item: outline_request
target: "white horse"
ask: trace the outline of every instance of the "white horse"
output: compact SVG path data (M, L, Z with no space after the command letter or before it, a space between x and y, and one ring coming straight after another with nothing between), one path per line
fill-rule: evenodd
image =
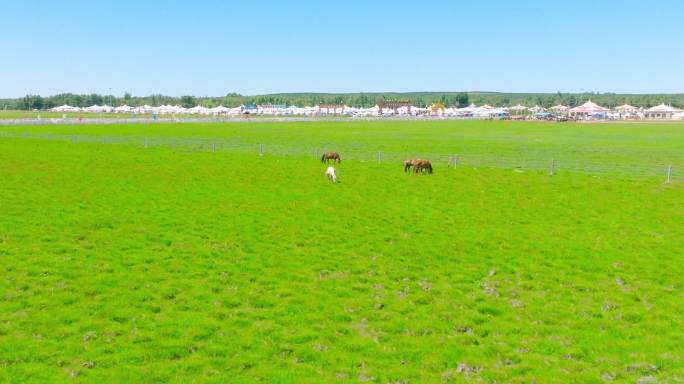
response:
M337 179L337 178L335 170L333 166L328 166L325 173L328 178L332 183L336 183Z

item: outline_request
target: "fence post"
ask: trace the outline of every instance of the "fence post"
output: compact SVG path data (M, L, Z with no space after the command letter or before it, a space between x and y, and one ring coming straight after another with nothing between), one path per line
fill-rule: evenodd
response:
M459 155L457 154L453 156L453 164L454 170L456 170L459 160Z
M319 149L317 148L315 148L314 153L315 159L318 159L319 157Z
M176 143L175 139L172 139L171 142L171 146L174 151L176 148Z
M382 152L380 151L378 151L377 156L377 160L379 164L382 160Z
M551 161L550 172L550 176L554 176L556 167L556 163L555 159Z
M216 143L212 143L212 152L216 152Z
M149 138L145 137L144 142L144 148L147 149L149 145L148 143L148 139Z
M667 169L667 183L671 183L672 177L672 165L669 165Z
M259 155L262 156L263 156L264 152L263 144L259 144Z

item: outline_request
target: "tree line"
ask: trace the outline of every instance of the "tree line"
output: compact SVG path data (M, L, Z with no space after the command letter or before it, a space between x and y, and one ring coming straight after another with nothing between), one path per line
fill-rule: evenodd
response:
M136 106L149 105L153 106L166 105L179 105L189 108L199 105L206 107L224 106L233 107L252 104L261 105L267 104L278 105L314 106L320 104L343 104L355 107L372 107L380 101L409 101L413 106L424 107L437 103L450 107L463 107L472 104L480 105L487 104L495 106L511 106L519 104L530 106L538 105L546 108L559 104L573 107L590 100L606 107L612 108L625 103L638 107L648 108L663 103L680 108L684 107L684 94L626 94L604 93L512 93L478 92L411 92L403 93L286 93L250 96L233 93L217 97L197 97L188 95L177 97L155 94L147 96L134 96L127 92L122 96L91 94L79 94L67 93L49 96L27 95L21 98L0 99L0 110L44 110L65 104L78 107L85 107L93 105L109 105L114 107L123 105Z

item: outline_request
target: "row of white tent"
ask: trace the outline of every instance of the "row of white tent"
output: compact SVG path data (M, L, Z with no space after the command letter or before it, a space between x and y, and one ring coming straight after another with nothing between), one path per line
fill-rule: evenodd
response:
M131 113L146 114L225 114L233 112L238 113L242 112L242 107L230 108L220 106L213 108L206 108L201 106L197 106L192 108L184 108L180 106L165 105L159 106L151 106L147 105L136 107L126 105L115 107L105 105L101 106L97 105L82 108L65 105L50 109L51 111L60 112L79 112L102 113L124 113L129 114Z
M95 105L83 108L64 105L50 109L56 112L74 112L140 114L185 115L241 115L247 113L251 114L276 116L283 115L313 116L319 115L376 116L390 116L394 115L405 116L432 115L454 117L492 118L506 116L512 114L523 114L530 113L537 114L552 113L558 115L568 115L577 117L603 115L612 118L634 117L641 118L684 119L684 112L673 107L663 104L647 109L633 107L625 104L611 110L589 101L582 105L572 108L563 105L559 105L546 109L539 106L529 107L518 105L511 107L495 107L488 105L477 106L473 105L462 108L451 107L447 108L434 106L426 108L403 106L395 109L383 108L377 105L369 108L359 108L347 106L309 106L305 107L289 106L242 106L231 108L220 106L211 108L200 106L189 108L171 105L151 106L147 105L135 107L125 105L117 107L105 105L101 106Z
M190 108L185 108L181 106L168 105L154 106L145 105L136 107L126 105L115 107L105 105L101 106L97 105L82 108L65 105L52 108L51 111L58 112L78 112L101 113L140 114L183 115L238 115L247 113L274 115L278 114L285 115L313 115L319 113L319 107L299 107L293 106L281 108L275 107L261 107L251 108L242 106L231 108L220 106L210 108L201 106L197 106Z
M441 116L458 117L495 118L518 114L524 114L531 113L535 115L541 115L572 116L578 118L600 117L614 119L634 118L643 119L671 119L684 120L684 111L665 104L661 104L647 109L635 107L625 104L612 109L603 107L591 101L588 101L582 105L572 108L560 104L547 109L539 106L528 107L521 105L510 107L494 107L487 104L480 106L471 105L463 108L427 108L405 107L399 108L395 111L389 110L381 110L378 106L365 110L359 109L354 112L369 115L390 115L394 114L405 115L412 115L429 114Z
M238 115L246 113L265 115L332 115L369 116L392 115L416 115L433 114L446 116L469 115L482 116L499 115L508 113L507 108L496 108L486 105L479 107L473 105L463 108L427 108L402 106L396 109L381 108L377 105L369 108L358 108L344 105L336 108L329 108L317 106L298 107L294 106L285 107L269 106L259 106L249 107L243 106L231 108L220 106L210 108L199 106L185 108L180 106L164 105L155 107L147 105L136 107L126 106L113 107L106 105L100 106L96 105L83 108L63 105L50 110L58 112L120 113L129 114L174 114L227 115Z
M562 107L565 108L562 112L574 117L582 118L583 117L598 117L612 119L628 119L632 118L637 119L656 119L667 120L671 119L680 120L684 120L684 111L663 103L659 105L649 108L644 108L636 107L626 104L621 105L612 109L603 107L591 101L587 102L577 107L572 108Z

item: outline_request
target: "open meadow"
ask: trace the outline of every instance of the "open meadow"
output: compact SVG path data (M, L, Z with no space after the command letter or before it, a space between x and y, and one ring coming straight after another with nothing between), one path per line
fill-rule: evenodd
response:
M265 123L0 126L0 382L28 382L445 383L453 382L522 383L684 382L684 182L684 124L561 124L490 121L345 121ZM314 157L316 149L339 150L343 162L336 166L340 182L332 185L324 176L325 165ZM410 155L437 159L433 175L403 173L401 159ZM673 182L665 183L666 165L674 166ZM445 162L458 153L461 161L455 169ZM558 160L557 174L550 176L547 164Z

